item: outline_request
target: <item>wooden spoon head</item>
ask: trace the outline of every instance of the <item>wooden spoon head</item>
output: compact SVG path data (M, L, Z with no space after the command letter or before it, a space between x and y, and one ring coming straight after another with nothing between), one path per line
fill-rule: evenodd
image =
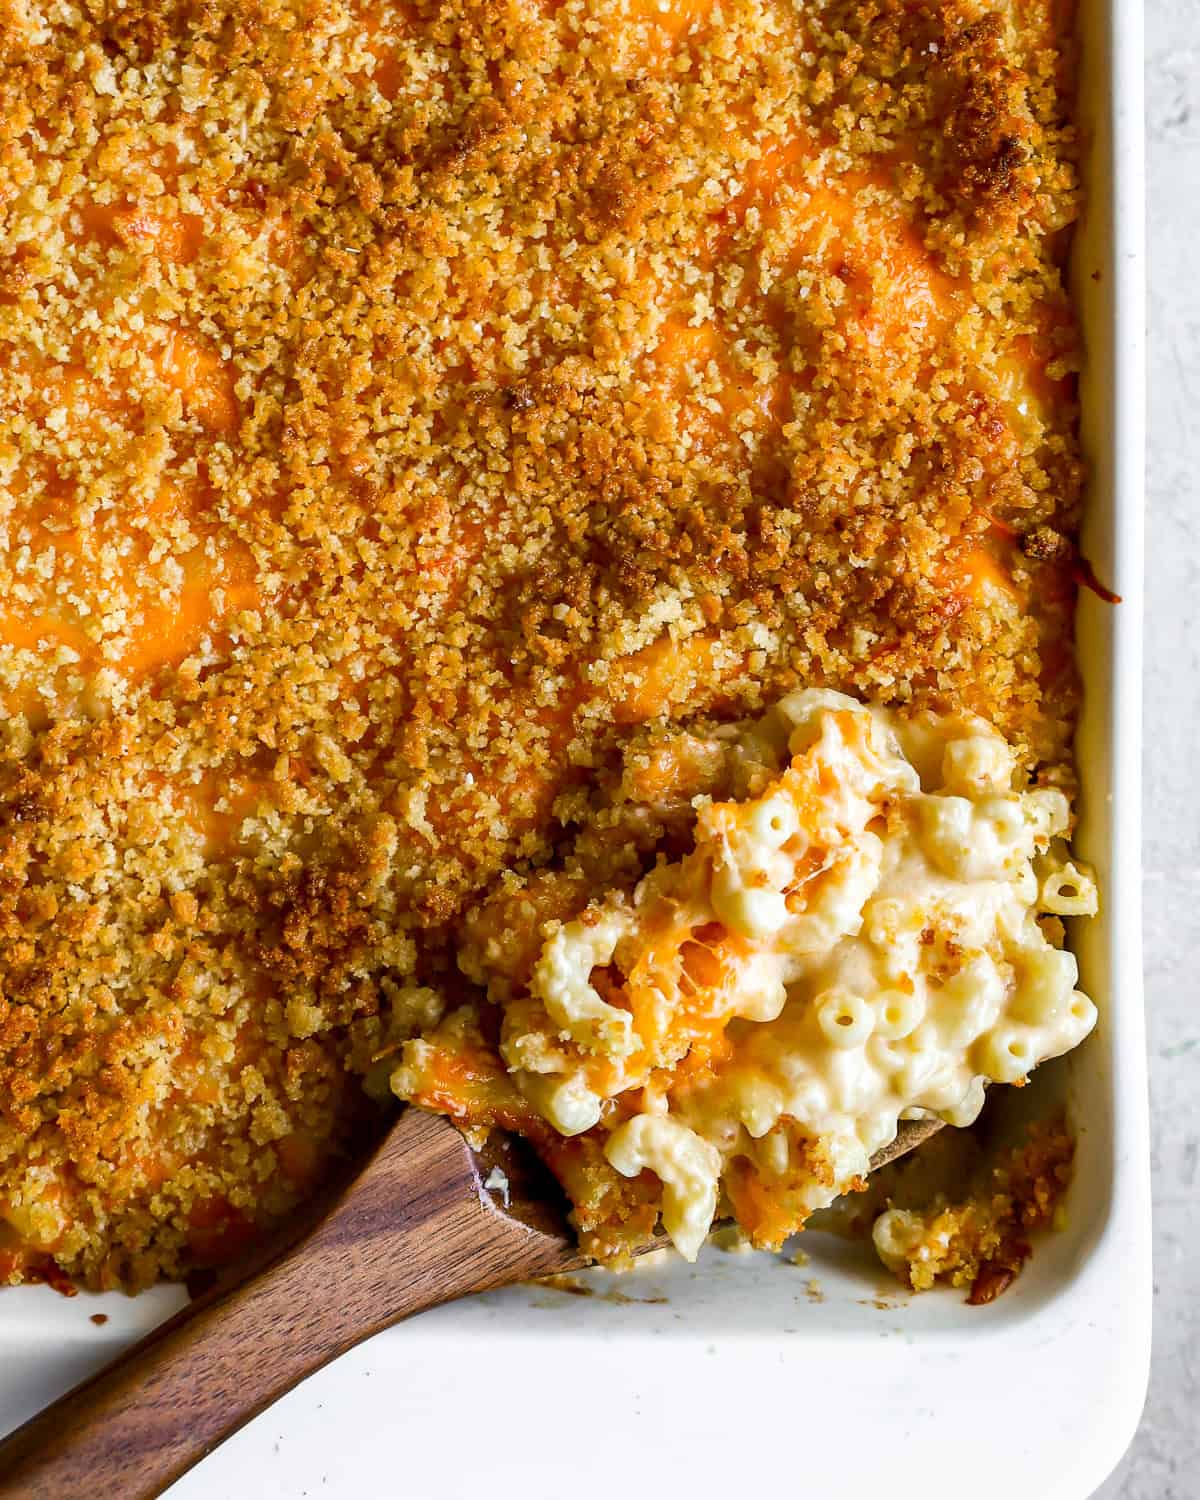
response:
M575 1244L575 1232L569 1221L570 1204L557 1181L529 1144L520 1137L498 1129L492 1131L482 1147L474 1148L464 1143L477 1191L502 1213L518 1221L535 1233Z
M942 1128L944 1122L938 1119L900 1120L895 1140L874 1154L871 1160L871 1170L875 1171L907 1154L921 1145Z
M456 1259L478 1263L478 1281L472 1286L460 1286L447 1266L446 1296L505 1282L583 1268L591 1262L580 1251L568 1217L569 1206L557 1182L525 1140L496 1129L482 1148L473 1149L450 1120L411 1108L403 1111L365 1164L285 1227L256 1253L195 1289L207 1298L226 1290L275 1260L288 1247L313 1234L388 1246L407 1225L426 1224L431 1240L442 1236L441 1245L429 1244L429 1261ZM914 1149L941 1127L939 1121L904 1121L894 1142L876 1154L871 1163L874 1170ZM669 1242L660 1232L634 1253L661 1248ZM401 1263L397 1274L408 1274Z

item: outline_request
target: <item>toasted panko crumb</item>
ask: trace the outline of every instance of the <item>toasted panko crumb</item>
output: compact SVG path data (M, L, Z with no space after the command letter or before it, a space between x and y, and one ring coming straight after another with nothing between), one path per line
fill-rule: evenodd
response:
M928 1201L903 1208L890 1208L875 1222L874 1241L884 1263L914 1291L926 1291L939 1282L958 1288L969 1288L968 1301L974 1305L989 1303L1016 1279L1032 1251L1030 1235L1056 1223L1071 1178L1075 1145L1063 1119L1033 1124L1025 1141L990 1158L985 1168L977 1169L961 1197L938 1190Z
M314 1189L374 1114L367 1100L400 1044L468 1001L488 943L527 962L529 927L579 909L593 891L629 885L690 827L690 803L721 771L709 735L800 684L982 713L1016 744L1026 767L1068 788L1077 686L1070 645L1081 474L1073 393L1079 348L1059 269L1076 204L1069 47L1053 0L1011 6L966 0L726 0L665 8L638 0L208 0L74 6L0 0L0 1278L135 1287L235 1255ZM595 1251L619 1258L654 1215L646 1190L581 1155L568 1169Z

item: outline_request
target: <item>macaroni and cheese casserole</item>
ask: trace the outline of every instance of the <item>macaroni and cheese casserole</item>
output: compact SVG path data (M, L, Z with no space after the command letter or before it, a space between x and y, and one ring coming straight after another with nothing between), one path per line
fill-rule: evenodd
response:
M1039 0L0 0L0 1279L134 1287L238 1255L315 1188L397 1094L482 1133L495 1125L527 1135L566 1187L585 1248L617 1262L660 1222L688 1256L720 1214L771 1246L862 1176L903 1119L972 1120L988 1083L1017 1083L1092 1027L1059 918L1096 909L1092 880L1071 858L1079 462L1074 395L1079 346L1060 271L1076 203L1068 5ZM916 1210L896 1208L875 1236L888 1263L908 1264L924 1242Z

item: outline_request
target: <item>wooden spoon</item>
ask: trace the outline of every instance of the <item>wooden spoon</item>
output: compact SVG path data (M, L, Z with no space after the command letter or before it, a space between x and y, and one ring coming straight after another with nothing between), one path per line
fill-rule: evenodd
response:
M475 1154L449 1121L411 1108L403 1113L365 1166L311 1227L239 1271L238 1280L214 1288L0 1443L0 1496L28 1500L95 1500L96 1495L150 1500L301 1380L364 1339L413 1314L460 1296L547 1274L579 1269L586 1263L545 1179L515 1143L500 1137L490 1153ZM896 1142L871 1162L876 1167L921 1143L937 1124L904 1122ZM509 1184L504 1208L485 1187L485 1178L499 1164Z

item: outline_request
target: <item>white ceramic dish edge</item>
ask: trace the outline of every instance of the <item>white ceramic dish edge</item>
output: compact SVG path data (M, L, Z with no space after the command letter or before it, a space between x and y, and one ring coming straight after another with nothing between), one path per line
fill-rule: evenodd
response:
M443 1500L537 1500L567 1485L573 1500L609 1500L616 1474L639 1488L709 1497L795 1480L845 1494L925 1495L941 1476L968 1476L974 1500L1026 1491L1047 1500L1085 1500L1115 1465L1134 1431L1147 1387L1150 1317L1150 1191L1140 936L1140 757L1144 335L1142 12L1134 0L1084 0L1082 120L1088 135L1089 208L1077 244L1074 276L1088 344L1084 433L1093 480L1085 545L1101 576L1124 597L1116 611L1085 595L1079 625L1089 702L1079 734L1086 803L1079 839L1104 876L1106 917L1080 938L1085 980L1102 1001L1104 1024L1079 1065L1056 1072L1081 1128L1080 1169L1068 1231L1044 1245L1018 1286L989 1309L967 1309L953 1295L905 1299L844 1246L815 1246L809 1268L708 1252L695 1272L678 1264L640 1272L612 1294L583 1298L524 1288L432 1313L364 1346L305 1384L172 1489L178 1498L396 1495ZM4 1293L0 1323L0 1429L14 1425L178 1305L179 1293L64 1300L41 1288Z

